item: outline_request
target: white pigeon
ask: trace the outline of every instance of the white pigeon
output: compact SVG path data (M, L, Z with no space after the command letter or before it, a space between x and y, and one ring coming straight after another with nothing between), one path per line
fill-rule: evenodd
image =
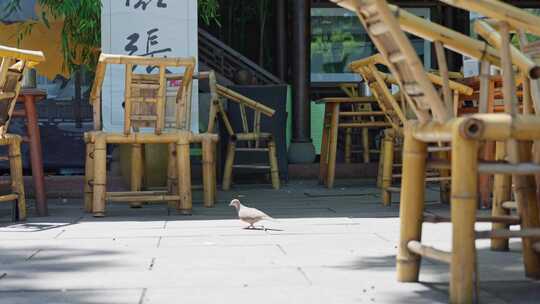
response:
M240 220L249 224L250 224L247 229L255 228L254 224L262 220L275 220L265 213L255 208L247 207L241 204L241 203L238 199L234 199L230 202L229 206L235 207L238 213L238 216Z

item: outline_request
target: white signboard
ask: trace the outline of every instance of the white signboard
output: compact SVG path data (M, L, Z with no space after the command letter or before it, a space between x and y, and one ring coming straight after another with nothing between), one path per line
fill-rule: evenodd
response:
M197 0L102 0L102 49L103 53L134 55L156 57L193 57L197 59L198 47ZM118 65L108 67L105 80L103 85L102 100L103 126L106 131L119 132L123 130L123 120L124 68ZM194 80L191 113L191 130L198 133L198 84ZM139 72L158 73L157 69L139 67ZM173 114L169 105L166 112ZM168 117L168 121L174 120L174 117ZM170 91L168 95L175 94ZM181 70L171 72L183 72ZM170 100L175 99L170 96Z

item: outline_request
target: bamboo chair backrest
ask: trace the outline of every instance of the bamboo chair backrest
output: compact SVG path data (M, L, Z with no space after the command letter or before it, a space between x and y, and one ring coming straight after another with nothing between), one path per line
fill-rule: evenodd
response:
M360 74L370 89L373 95L377 101L381 109L386 115L387 119L394 129L399 130L406 120L405 114L395 95L391 93L388 87L389 84L385 78L386 75L380 73L376 67L371 65L359 66L353 68L354 71Z
M208 128L207 132L212 133L215 131L215 124L218 116L220 116L229 136L235 136L242 133L242 138L250 141L254 141L258 147L261 133L261 115L271 117L275 114L275 110L258 102L239 93L218 84L213 71L199 74L199 79L207 78L209 81L211 96L211 103ZM224 100L229 100L239 105L241 124L241 130L238 131L234 129L230 119L225 109ZM253 112L252 121L249 121L249 112Z
M261 115L264 115L268 117L273 117L275 110L262 104L243 95L218 84L216 87L218 95L222 98L229 100L238 104L242 123L242 127L240 131L235 131L232 127L230 120L226 114L222 116L229 135L234 135L242 133L245 134L253 134L253 139L259 138L261 131L260 127L261 125ZM253 118L251 122L248 121L249 111L253 111Z
M31 51L18 49L2 46L0 46L0 137L2 137L6 134L9 124L22 84L23 73L25 69L45 60L43 53L38 51Z
M124 65L125 69L124 90L124 133L139 132L141 127L152 129L155 134L162 134L166 122L167 90L169 83L174 82L178 88L176 92L175 117L174 129L189 130L190 124L192 80L195 64L195 58L155 58L136 56L101 54L96 71L96 77L92 89L90 99L94 107L94 123L97 130L101 129L100 121L101 91L106 71L108 65L115 64ZM135 69L141 66L158 68L159 74L136 73ZM167 73L170 68L184 68L183 73L179 74Z
M422 63L410 41L402 30L396 18L385 0L331 0L345 7L355 10L361 22L392 73L398 82L410 106L420 121L425 122L433 120L444 122L451 118L451 113L440 97L425 71Z

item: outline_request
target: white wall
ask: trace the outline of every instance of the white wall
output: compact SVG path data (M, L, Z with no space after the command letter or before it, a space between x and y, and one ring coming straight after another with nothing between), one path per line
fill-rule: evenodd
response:
M146 6L142 5L136 6L139 0L102 0L102 49L103 53L122 54L145 55L150 56L154 52L165 50L165 52L155 53L155 57L197 57L198 50L197 29L197 0L165 0L141 1L150 3ZM122 107L124 90L124 70L122 66L113 66L108 69L104 83L102 95L103 124L105 131L119 132L123 130L123 111ZM198 85L195 80L193 87L191 123L192 130L198 133Z

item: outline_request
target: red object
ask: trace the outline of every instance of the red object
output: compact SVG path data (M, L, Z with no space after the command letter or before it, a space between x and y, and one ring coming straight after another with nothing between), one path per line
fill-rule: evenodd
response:
M40 101L46 98L46 92L38 89L21 89L18 98L18 102L22 102L24 105L24 110L17 110L13 112L13 117L25 117L27 122L27 136L23 137L23 141L29 143L32 174L35 190L37 214L40 216L46 216L48 211L44 178L43 161L39 127L35 103Z

